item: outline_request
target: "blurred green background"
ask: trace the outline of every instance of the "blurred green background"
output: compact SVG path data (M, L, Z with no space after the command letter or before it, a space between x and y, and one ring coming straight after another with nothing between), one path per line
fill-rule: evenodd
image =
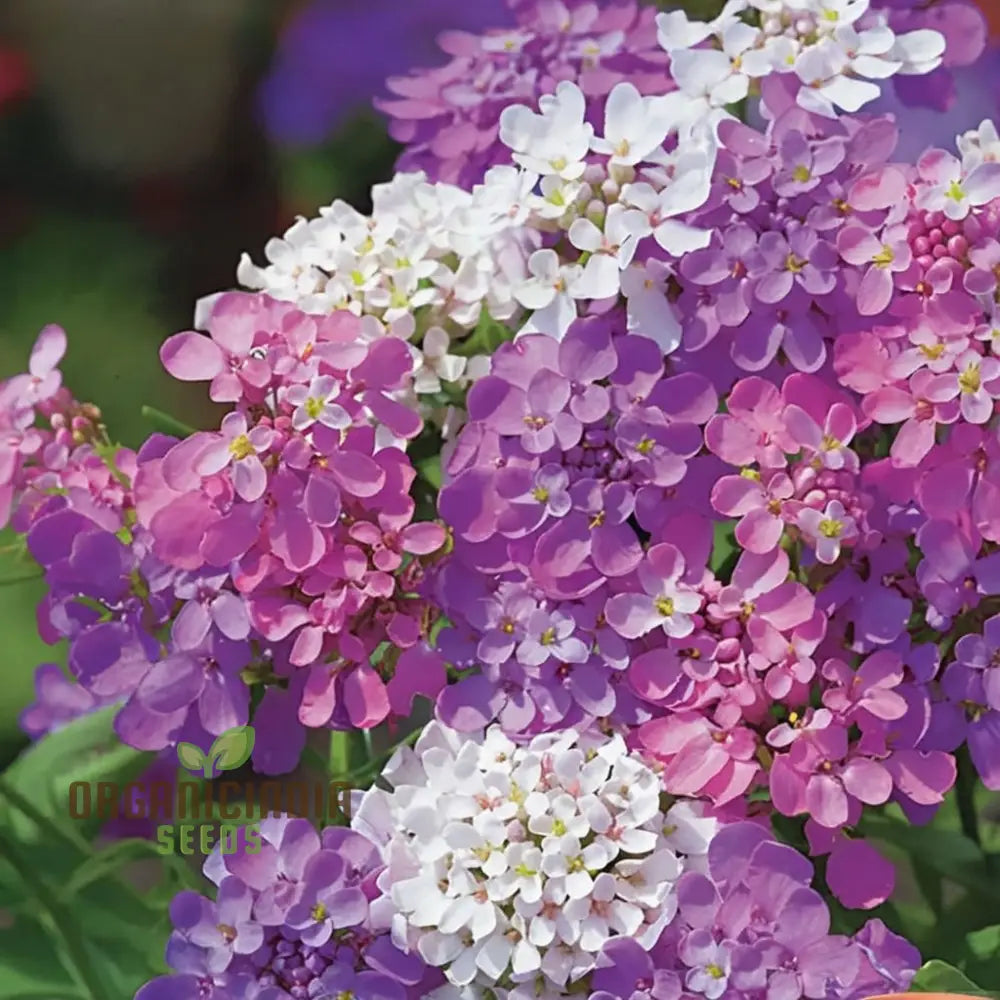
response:
M86 0L5 0L0 7L0 380L25 369L30 348L40 328L51 321L66 328L71 346L62 370L76 397L100 405L113 438L135 448L151 430L139 413L144 402L182 416L190 424L207 426L215 419L203 386L175 384L161 369L156 352L166 337L191 325L196 298L232 286L241 251L258 255L268 238L335 197L346 197L363 208L371 183L389 177L395 152L380 123L367 116L344 129L333 144L305 151L276 150L268 143L255 105L257 88L270 63L276 38L295 5L281 0ZM0 634L4 639L0 712L0 769L25 745L16 718L33 697L32 675L36 664L61 657L37 638L34 609L43 591L29 567L4 551L0 555Z

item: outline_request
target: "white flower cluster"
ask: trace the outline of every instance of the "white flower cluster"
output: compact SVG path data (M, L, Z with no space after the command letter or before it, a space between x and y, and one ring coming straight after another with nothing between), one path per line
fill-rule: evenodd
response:
M397 946L420 954L427 963L444 968L454 991L467 998L481 997L485 989L508 1000L558 993L591 971L606 940L617 935L632 937L648 950L677 912L675 885L683 871L702 868L717 823L703 816L699 804L679 802L662 812L659 776L629 752L620 736L571 732L538 736L526 746L516 746L495 726L476 737L457 733L435 722L425 728L415 747L398 750L382 774L393 790L369 789L355 810L352 825L383 846L387 866L378 883L385 893L379 920L391 924Z
M345 308L364 318L366 337L397 336L410 342L414 359L414 394L440 394L444 382L461 389L487 369L486 358L449 353L453 343L469 335L485 310L496 321L510 321L520 311L512 286L524 276L526 257L537 244L538 234L524 226L516 204L521 172L502 168L492 173L488 182L471 193L449 184L430 184L422 173L397 174L391 182L373 187L373 213L367 217L339 199L321 210L317 219L300 219L280 238L271 239L264 249L268 265L260 268L244 253L239 265L237 279L246 288L263 291L277 299L294 302L302 311L320 314Z
M774 73L795 73L801 83L797 101L808 111L834 118L838 108L853 113L879 96L881 88L872 80L882 80L897 74L926 74L940 65L946 42L940 33L926 28L897 36L888 25L885 14L869 12L869 0L729 0L720 15L711 22L691 22L682 10L659 15L659 42L671 55L671 73L683 93L706 114L747 98L752 82ZM714 48L695 48L710 39Z
M693 114L688 97L676 92L660 97L643 97L629 82L616 85L607 98L602 137L585 120L585 97L574 83L562 82L554 95L540 99L538 113L524 105L509 106L500 117L500 138L512 151L514 161L538 179L540 194L527 196L531 222L541 228L561 230L573 250L561 256L553 248L538 249L528 261L529 277L513 290L518 303L534 312L520 333L541 332L560 338L579 313L579 303L625 297L629 330L656 340L667 355L680 343L680 325L664 291L668 272L662 259L635 259L642 240L651 237L667 256L675 258L709 244L710 232L684 224L678 217L702 206L708 199L717 150L716 116Z
M607 97L603 137L585 120L586 100L577 85L563 81L555 93L539 100L539 112L522 105L510 106L501 116L500 138L512 151L513 165L497 165L471 193L447 184L429 184L422 174L404 174L373 190L373 215L367 218L340 201L322 210L318 219L298 221L285 235L264 247L269 266L257 268L245 254L238 270L239 282L315 313L347 308L367 319L371 337L389 333L414 342L415 395L440 393L442 381L463 386L483 370L480 357L468 361L449 353L450 346L473 330L485 309L490 318L517 327L521 314L532 313L519 333L544 332L560 339L586 303L626 296L630 330L654 338L667 354L678 346L681 329L663 289L667 274L661 261L633 263L640 241L648 236L673 257L708 244L709 232L684 225L677 217L703 205L708 198L717 147L713 116L695 115L685 94L645 98L629 83L618 84ZM570 245L567 253L542 244L545 234L563 237Z

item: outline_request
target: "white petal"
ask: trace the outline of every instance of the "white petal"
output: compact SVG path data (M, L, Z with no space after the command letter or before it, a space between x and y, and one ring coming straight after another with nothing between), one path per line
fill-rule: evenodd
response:
M700 229L672 219L663 221L655 230L654 235L657 243L670 254L679 257L696 250L707 247L711 239L711 231Z

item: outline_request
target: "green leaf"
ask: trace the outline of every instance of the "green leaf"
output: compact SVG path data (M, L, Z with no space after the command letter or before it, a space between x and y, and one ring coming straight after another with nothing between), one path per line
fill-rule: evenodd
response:
M94 809L86 819L70 820L70 789L76 783L85 783L92 787L103 781L123 787L140 776L155 756L122 745L114 733L113 722L118 710L116 705L77 719L33 744L10 765L4 775L4 784L28 800L37 812L46 817L57 817L60 824L72 823L83 842L96 833L105 821ZM15 811L10 821L17 836L27 841L38 839L38 828ZM0 795L0 822L6 805Z
M9 925L0 928L0 1000L15 1000L33 998L40 1000L83 1000L84 995L79 990L73 977L63 965L60 954L55 953L52 932L35 917L17 916Z
M1000 925L994 925L972 932L966 936L966 944L971 955L977 959L983 960L994 959L1000 957Z
M492 355L500 345L513 339L514 331L510 330L506 325L492 318L484 307L481 312L477 325L470 335L463 340L453 341L449 349L452 354L463 357L471 357L479 355Z
M253 728L248 725L231 729L217 737L210 749L208 757L210 762L219 770L224 771L234 770L244 765L250 758L255 740L255 734ZM210 765L206 763L204 775L210 777Z
M201 773L208 763L208 758L199 747L188 742L179 742L177 746L177 754L179 761L183 767L192 773Z
M441 460L440 455L434 455L421 459L415 463L420 476L433 487L439 490L442 484L441 465Z
M41 876L41 870L26 861L18 846L6 833L0 830L0 852L16 871L27 891L36 901L55 931L55 936L79 985L83 988L90 1000L112 1000L90 963L81 930L75 919L72 908L62 905L54 892Z
M989 877L985 856L979 847L960 833L931 825L923 827L913 826L903 819L883 814L870 814L863 817L858 829L866 836L881 841L889 847L906 853L914 867L922 867L939 875L974 894L992 899L995 893L994 884Z
M915 993L955 993L989 997L998 995L983 990L964 975L961 971L942 961L934 959L925 963L917 973L908 992Z
M727 578L741 550L734 536L734 524L730 521L725 521L714 524L714 541L710 561L710 566L713 572L721 578Z

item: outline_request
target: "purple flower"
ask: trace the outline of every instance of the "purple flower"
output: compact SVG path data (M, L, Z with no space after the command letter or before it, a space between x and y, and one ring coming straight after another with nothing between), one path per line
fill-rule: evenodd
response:
M784 300L797 283L812 296L827 295L836 285L837 254L833 246L818 236L814 230L803 227L789 230L786 235L775 231L764 233L759 239L756 252L750 255L748 273L754 284L754 294L759 301L770 305Z
M685 570L684 558L674 545L662 544L651 548L636 570L637 579L644 593L620 593L609 599L605 613L609 624L626 638L638 638L659 627L671 638L682 638L690 634L694 628L691 616L702 606L702 596L680 582Z
M140 1000L186 1000L197 995L219 1000L304 1000L354 989L363 1000L417 1000L444 981L438 970L428 969L416 955L401 953L392 942L387 927L374 921L368 904L382 899L376 880L383 867L379 849L359 833L331 826L320 835L306 820L275 817L261 821L259 833L242 831L235 854L214 853L205 863L205 875L219 887L214 901L190 890L177 895L170 909L174 929L166 950L167 963L176 973L154 980L139 991Z
M880 921L870 921L854 938L830 934L830 915L824 900L811 886L812 865L791 847L775 842L766 826L748 822L723 825L711 840L705 870L684 872L677 884L678 912L648 953L632 939L613 938L603 949L592 977L590 1000L673 1000L690 994L714 998L782 997L794 1000L804 997L850 997L854 1000L879 992L880 987L906 989L921 959L909 943L887 931Z
M574 635L576 624L572 617L558 611L552 612L537 610L530 615L525 625L525 636L518 646L516 655L519 662L530 667L539 666L551 657L570 663L581 663L588 658L587 644Z
M367 917L368 901L359 888L344 885L345 864L343 859L334 851L320 851L309 860L303 872L301 891L297 902L288 911L285 920L289 927L300 931L302 941L313 947L324 945L335 929L359 926Z

